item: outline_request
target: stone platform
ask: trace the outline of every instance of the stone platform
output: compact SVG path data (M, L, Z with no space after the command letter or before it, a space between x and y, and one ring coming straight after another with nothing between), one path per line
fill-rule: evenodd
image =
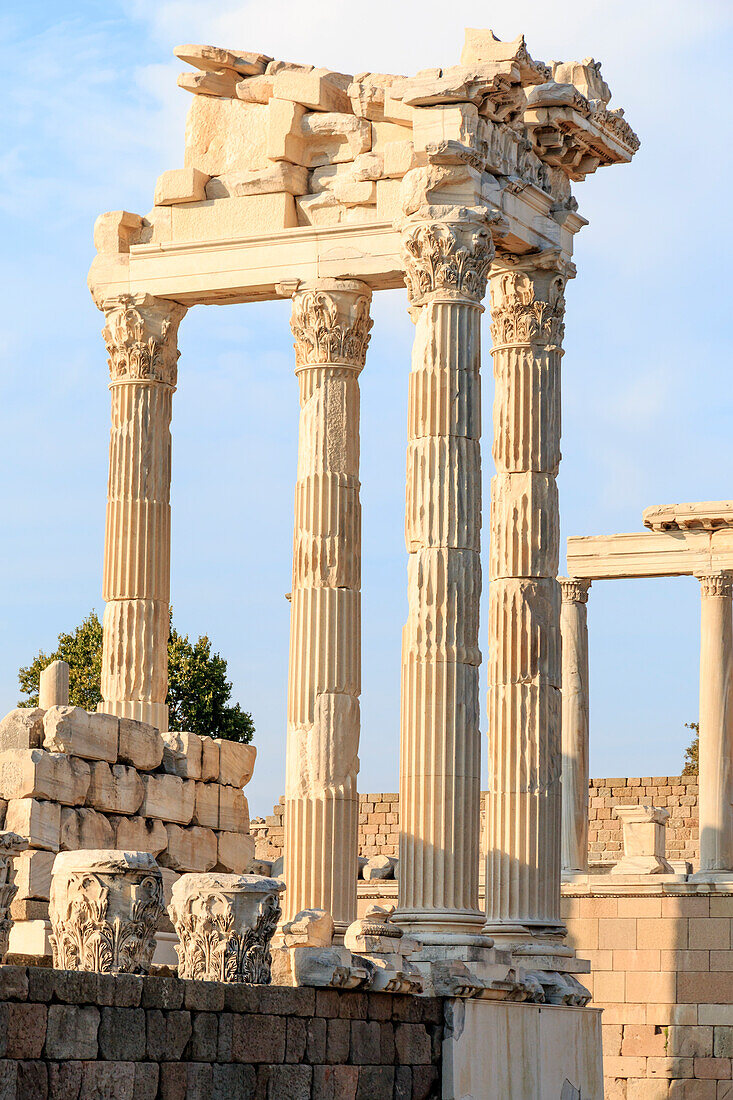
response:
M29 967L0 966L0 1024L4 1041L0 1061L0 1096L5 1100L59 1100L71 1097L112 1097L116 1100L246 1100L264 1097L282 1100L454 1100L555 1100L576 1097L601 1100L599 1044L600 1014L594 1010L419 997L394 994L189 981L163 977L112 976Z

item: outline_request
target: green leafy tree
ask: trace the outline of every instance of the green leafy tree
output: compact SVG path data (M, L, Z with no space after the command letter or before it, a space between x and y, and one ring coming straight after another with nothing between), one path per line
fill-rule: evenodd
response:
M30 665L19 670L19 684L24 697L19 702L19 706L37 706L39 699L39 682L41 672L54 660L63 660L69 664L69 693L70 703L89 711L94 711L101 700L102 625L94 609L73 632L59 634L55 651L47 655L41 650Z
M238 703L230 703L232 684L227 679L227 661L218 654L211 652L211 642L205 634L192 643L187 635L180 634L171 623L168 645L169 679L167 702L169 709L169 729L182 730L249 743L254 733L254 724L250 713L243 711ZM57 647L52 654L39 652L30 665L19 670L19 683L23 695L18 706L38 706L40 673L55 659L65 660L70 666L70 703L93 712L101 700L102 624L93 610L73 632L59 634Z
M168 644L169 666L169 679L167 701L169 708L169 725L172 730L185 730L246 743L250 742L254 733L254 724L250 713L243 711L238 703L230 704L232 685L227 679L227 662L219 654L211 652L211 642L205 634L194 643L190 642L188 635L181 635L172 626Z
M685 751L683 775L696 775L699 771L699 721L692 723L685 723L685 727L693 731L695 735L693 740Z

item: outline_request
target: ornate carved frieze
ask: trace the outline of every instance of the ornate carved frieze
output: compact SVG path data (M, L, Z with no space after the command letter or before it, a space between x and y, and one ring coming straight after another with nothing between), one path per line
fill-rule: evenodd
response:
M484 296L489 272L495 251L487 219L480 219L478 214L472 218L433 221L416 218L407 219L401 224L402 236L402 253L405 266L405 279L411 306L419 305L432 294L479 303Z
M370 316L371 292L366 284L356 281L323 280L323 284L294 293L291 327L295 340L296 361L297 367L326 364L341 364L354 368L363 368L373 322Z
M588 604L588 594L592 581L580 578L566 578L562 577L557 579L559 580L563 602Z
M498 346L543 344L550 350L561 350L564 335L565 287L568 278L575 274L574 266L565 262L553 251L522 257L503 254L491 275L491 330L494 351Z
M102 333L107 351L110 376L112 383L130 381L159 382L175 387L177 379L177 363L179 355L177 344L178 327L187 309L174 302L144 294L121 296L103 305L107 323Z
M185 874L175 883L168 911L179 938L179 978L257 984L270 984L272 963L270 943L281 915L279 894L285 887L280 880L251 875L203 874Z
M155 945L155 934L163 908L162 876L157 864L149 853L102 850L60 853L55 860L51 885L49 915L52 926L51 939L54 969L143 974L149 971Z
M28 848L28 843L26 839L18 834L9 830L0 832L0 964L3 962L8 949L10 931L13 921L10 915L10 907L18 889L14 881L14 870L13 857Z
M701 586L701 595L704 597L726 597L730 598L733 594L733 572L729 571L721 571L713 573L697 575Z

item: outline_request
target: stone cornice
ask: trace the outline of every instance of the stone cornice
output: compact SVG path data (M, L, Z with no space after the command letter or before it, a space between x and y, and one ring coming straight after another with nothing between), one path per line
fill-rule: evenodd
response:
M103 302L106 324L102 332L107 352L111 383L155 382L175 387L177 379L177 363L179 355L177 344L178 327L187 309L174 302L144 294L122 296Z

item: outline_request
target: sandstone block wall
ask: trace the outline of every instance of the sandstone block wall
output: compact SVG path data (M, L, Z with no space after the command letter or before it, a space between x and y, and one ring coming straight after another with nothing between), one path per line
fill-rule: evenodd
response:
M569 940L580 956L591 960L592 973L583 979L593 993L593 1004L604 1009L602 1017L606 1100L732 1100L733 1091L733 895L668 894L660 887L656 896L563 896L562 914L569 930Z
M6 1100L69 1100L73 1097L107 1097L122 1100L216 1100L239 1097L315 1100L436 1100L440 1097L442 1001L389 994L182 981L176 978L99 975L10 966L0 968L0 1096Z
M613 806L644 803L668 809L671 815L666 828L667 859L696 862L699 856L697 799L698 795L698 776L677 776L671 777L613 778L591 780L589 794L589 859L592 864L612 864L620 858L622 847L622 824L613 814ZM397 793L360 794L359 837L359 854L367 858L377 855L398 856L399 797ZM252 819L251 832L255 839L258 858L274 860L282 855L284 806L281 799L268 817Z
M666 854L668 859L696 862L699 858L698 809L698 777L685 775L668 777L612 778L591 780L589 794L589 859L591 863L615 863L622 853L622 822L612 814L615 805L645 804L668 809L671 814L666 826Z
M181 872L217 870L238 873L246 871L255 852L249 832L249 809L242 788L251 778L256 751L253 747L185 733L162 733L144 723L67 706L52 706L48 710L20 708L9 713L0 723L0 824L26 837L30 846L16 860L17 895L10 910L15 922L47 919L52 865L56 852L93 847L151 851L163 869L167 892Z

